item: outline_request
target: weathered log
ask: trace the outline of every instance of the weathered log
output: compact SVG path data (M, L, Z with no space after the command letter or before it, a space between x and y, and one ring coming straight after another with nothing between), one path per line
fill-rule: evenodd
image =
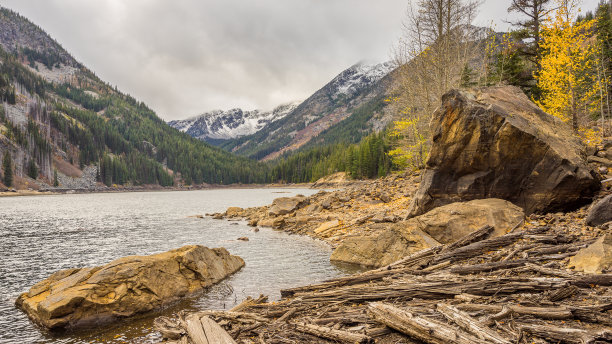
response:
M572 285L567 287L555 290L554 290L548 295L548 299L553 302L556 302L572 296L578 292L578 288L577 287Z
M510 344L511 342L505 339L487 327L482 325L468 314L450 305L444 304L437 304L436 307L437 311L444 315L448 320L454 322L464 330L485 341L495 344Z
M324 327L311 324L301 323L296 323L292 325L294 325L296 330L305 333L316 336L322 338L338 341L349 343L356 343L363 344L374 343L374 341L371 337L361 334L338 330L327 327Z
M291 308L291 309L284 313L281 317L276 320L276 322L285 322L288 320L296 313L297 309L298 308Z
M220 326L214 321L208 317L204 315L200 320L205 334L209 344L236 344L232 337Z
M582 288L590 288L596 286L612 286L612 274L593 274L589 275L576 276L572 279L571 284Z
M243 321L247 320L250 322L256 321L259 322L268 322L271 320L255 313L241 312L219 311L207 310L202 312L194 313L200 316L210 316L238 321Z
M347 286L367 283L380 280L393 275L406 272L411 270L413 266L431 258L443 248L443 246L436 246L434 247L422 250L384 267L359 274L334 279L318 284L310 285L301 287L285 289L281 290L281 296L284 298L291 297L296 294L342 287Z
M524 259L519 260L507 261L494 262L481 264L469 265L464 265L455 267L449 270L450 272L461 275L466 274L473 274L485 272L489 272L497 270L509 269L525 265L529 261Z
M453 280L452 275L438 276L439 280L408 282L394 282L393 284L363 285L352 286L319 292L297 294L301 301L307 303L331 301L363 302L368 301L376 301L397 298L406 299L410 298L433 299L444 299L453 298L457 295L464 294L483 296L500 295L522 293L538 293L567 286L568 280L553 278L490 278L486 279L478 278L463 280Z
M562 245L554 245L547 247L543 247L533 248L527 251L529 256L539 255L558 254L577 251L583 248L588 246L597 240L595 239L591 239L589 240L573 243Z
M432 264L437 264L449 260L454 262L474 257L486 252L499 249L502 247L510 245L522 238L524 234L519 232L520 233L511 233L499 237L487 239L482 241L476 242L439 255L433 260Z
M201 323L199 314L191 314L186 317L185 321L186 325L186 331L193 344L212 344L214 343L209 343Z
M582 329L557 327L546 325L522 325L520 329L525 332L537 337L548 339L548 340L559 341L566 343L586 344L597 343L612 342L612 331L605 330L597 332Z
M466 333L458 329L436 321L422 317L416 316L409 311L400 309L387 304L379 303L373 303L368 306L368 314L381 323L413 338L431 344L470 344L479 343L483 344L487 342Z
M470 304L462 304L457 306L458 309L465 311L478 311L497 312L501 312L504 307L516 314L523 315L529 315L538 318L556 320L563 320L572 319L574 316L570 308L564 307L528 307L517 305L492 305Z
M242 302L229 310L229 311L234 312L238 312L243 310L243 309L251 307L251 306L267 302L268 298L267 296L261 295L260 294L260 298L254 299L250 296Z
M501 311L488 317L481 321L482 324L486 326L491 326L495 324L498 321L505 318L511 316L513 313L511 309L506 306L502 306L502 307Z

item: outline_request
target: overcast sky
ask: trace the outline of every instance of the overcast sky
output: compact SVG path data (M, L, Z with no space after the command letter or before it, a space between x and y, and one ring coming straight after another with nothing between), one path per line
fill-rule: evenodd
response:
M17 11L43 28L72 54L104 80L145 102L165 120L185 118L208 110L241 107L245 109L268 109L286 102L305 99L343 70L361 60L380 62L389 60L391 48L401 35L401 26L408 0L125 0L0 0L0 4ZM485 0L476 24L489 26L493 20L499 29L505 29L506 10L510 0ZM594 9L599 0L585 0L583 8Z

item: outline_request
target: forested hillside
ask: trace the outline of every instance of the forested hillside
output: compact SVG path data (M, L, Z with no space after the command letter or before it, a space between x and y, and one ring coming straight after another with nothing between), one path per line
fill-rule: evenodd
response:
M62 187L62 182L81 178L86 170L94 168L96 180L107 185L118 184L140 185L147 184L172 185L176 183L215 183L219 184L265 182L267 178L267 167L260 163L236 156L197 140L168 126L146 105L112 87L76 61L41 29L11 10L0 9L0 95L4 104L0 107L0 155L4 164L2 175L5 186L28 187ZM89 186L96 181L89 180Z

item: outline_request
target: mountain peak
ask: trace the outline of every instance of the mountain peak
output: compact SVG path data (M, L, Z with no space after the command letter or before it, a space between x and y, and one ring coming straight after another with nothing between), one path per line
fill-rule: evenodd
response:
M228 110L214 110L183 120L176 120L168 122L169 125L196 138L203 140L223 140L237 138L255 133L268 124L283 118L296 108L300 102L295 102L281 105L269 111L253 110L246 111L239 108L235 108Z

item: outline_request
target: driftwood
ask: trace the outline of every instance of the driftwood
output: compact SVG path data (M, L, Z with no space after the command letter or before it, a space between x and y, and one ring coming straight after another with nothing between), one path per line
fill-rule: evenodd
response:
M375 338L381 342L398 342L398 336L407 336L425 343L443 344L486 343L500 344L517 343L612 343L609 332L612 327L612 289L612 274L591 275L567 269L567 258L596 240L597 231L584 233L573 217L559 222L557 214L528 220L521 229L515 228L509 234L489 239L491 228L485 227L449 245L432 247L412 254L385 267L312 285L282 290L282 301L269 303L263 297L246 300L229 311L206 311L194 313L201 319L205 316L217 322L239 343L277 344L282 343L304 343L308 344L370 342ZM198 333L197 324L182 317L177 320L155 320L156 327L165 338L188 344L195 343L188 333ZM562 222L560 229L549 225Z
M520 233L511 233L506 235L477 242L450 251L445 253L441 254L433 260L433 264L437 264L449 260L454 262L474 257L486 252L499 249L499 248L513 244L517 241L522 238L524 234L519 232Z
M162 334L163 338L174 340L178 340L178 343L186 344L190 343L195 344L236 344L232 337L220 326L213 320L206 316L202 316L196 312L187 316L183 322L173 320L163 317L155 319L155 328Z
M400 309L387 304L379 303L373 303L368 306L368 312L373 318L389 327L390 327L411 337L422 341L426 343L435 344L485 344L486 342L470 335L454 327L422 317L416 316L407 310Z
M236 306L230 309L231 312L238 312L246 308L259 304L266 302L267 302L268 298L267 296L260 295L260 297L256 299L249 297L242 302Z
M461 238L453 243L448 245L441 250L440 255L454 250L482 240L487 238L493 231L495 228L489 225L485 225L480 229Z
M489 343L496 344L510 344L511 342L503 338L493 331L479 323L476 319L472 318L469 314L463 312L452 306L444 304L437 304L437 311L444 315L449 320L455 323L464 330Z
M324 327L311 324L300 323L296 323L291 325L293 325L297 331L303 332L312 335L322 338L348 343L356 343L363 344L374 343L374 340L370 337L365 335L332 329L333 328Z
M582 329L569 328L538 325L523 325L520 329L535 336L555 341L566 343L586 344L597 343L612 343L612 331L606 330L596 332Z

